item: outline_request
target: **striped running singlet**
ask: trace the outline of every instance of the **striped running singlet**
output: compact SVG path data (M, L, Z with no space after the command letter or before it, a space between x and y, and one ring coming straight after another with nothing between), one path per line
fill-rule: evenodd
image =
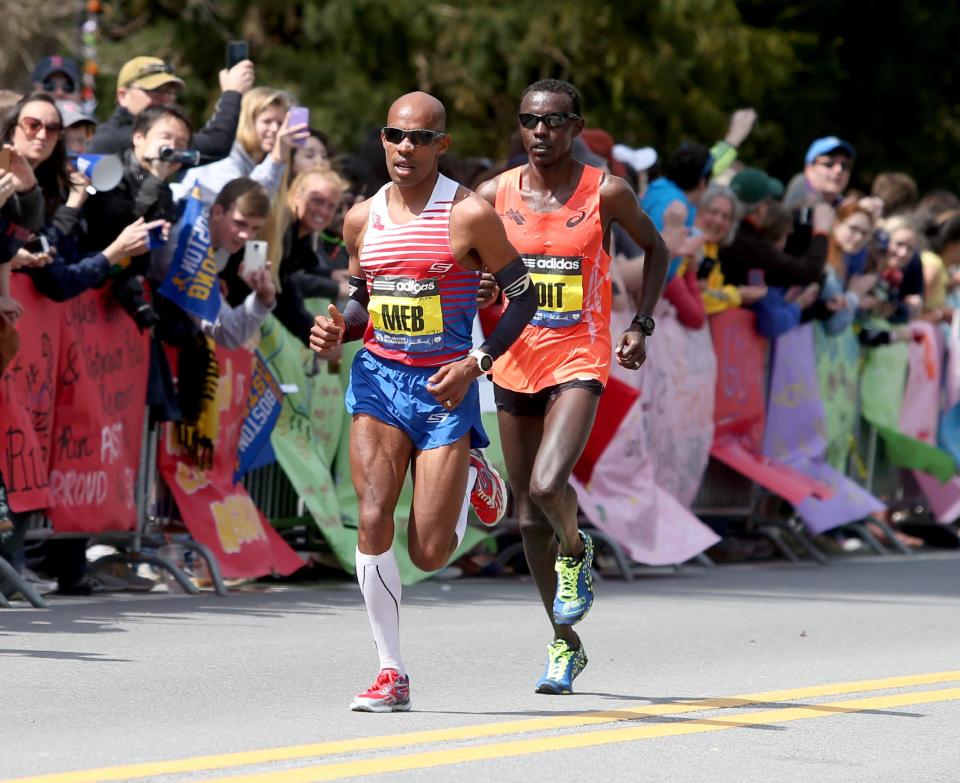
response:
M462 358L472 349L472 326L477 307L478 273L461 267L453 254L449 232L450 214L458 187L456 182L438 173L437 182L427 204L419 215L403 225L392 223L388 212L387 195L392 184L388 183L375 194L371 201L367 226L359 256L370 298L368 306L370 318L364 338L364 347L377 356L411 366L427 367L444 365Z
M551 212L535 212L523 200L521 184L522 165L499 175L495 207L504 224L508 238L524 260L538 296L538 311L516 341L493 365L494 381L503 388L522 393L535 393L545 388L575 380L596 380L605 385L608 379L612 353L610 326L611 298L610 256L603 247L603 229L600 210L600 186L605 173L585 164L577 188L565 203Z

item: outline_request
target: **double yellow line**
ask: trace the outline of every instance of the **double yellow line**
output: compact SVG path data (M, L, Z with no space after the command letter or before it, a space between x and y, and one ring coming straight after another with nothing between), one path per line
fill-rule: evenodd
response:
M658 723L540 737L326 763L291 769L205 779L214 783L311 783L359 776L447 766L461 763L636 741L646 739L717 731L913 705L960 700L960 687L917 691L820 704L779 706L784 702L874 691L883 691L960 681L960 670L817 686L715 698L687 700L649 706L476 725L180 759L19 778L0 783L100 783L196 772L206 772L289 761L453 742L473 742L480 739L558 730L586 728L604 724L642 720L652 717L763 705L768 709L725 717Z

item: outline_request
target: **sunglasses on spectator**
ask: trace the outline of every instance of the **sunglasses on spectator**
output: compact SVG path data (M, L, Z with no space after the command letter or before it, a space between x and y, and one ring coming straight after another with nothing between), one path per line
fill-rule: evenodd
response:
M562 126L569 120L580 120L580 116L574 113L566 112L552 112L542 115L527 113L522 113L518 115L518 120L522 127L531 130L535 128L542 122L549 128L557 128Z
M53 123L45 124L40 120L36 118L25 116L18 121L18 125L27 137L27 138L32 139L37 136L41 129L45 129L47 136L53 136L59 135L64 127L59 123Z
M852 167L852 161L845 157L825 157L814 160L816 164L828 169L831 169L839 165L843 171L849 171Z
M73 93L75 90L75 84L73 80L67 77L61 77L59 78L47 78L42 83L43 90L46 92L54 92L59 89L68 93Z
M425 129L418 129L406 130L389 126L384 126L381 130L384 138L388 143L395 144L400 144L404 139L408 139L414 146L425 146L447 135L445 132L436 131Z

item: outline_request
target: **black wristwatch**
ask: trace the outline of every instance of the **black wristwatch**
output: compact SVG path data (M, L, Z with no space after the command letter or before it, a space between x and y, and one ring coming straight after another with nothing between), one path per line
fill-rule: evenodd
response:
M646 336L650 336L654 333L655 327L655 320L650 315L638 315L633 318L630 326L635 326Z

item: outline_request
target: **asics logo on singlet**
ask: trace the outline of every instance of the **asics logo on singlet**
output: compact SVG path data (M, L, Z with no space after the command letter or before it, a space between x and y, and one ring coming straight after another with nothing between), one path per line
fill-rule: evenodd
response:
M569 228L573 228L580 224L584 220L586 216L586 212L583 210L579 210L577 214L572 217L567 221L565 225Z
M444 274L452 269L453 265L448 263L441 263L437 262L439 263L434 263L429 267L428 271L432 273Z
M512 219L517 225L522 225L525 223L525 219L523 215L515 210L511 208L501 215L504 217Z

